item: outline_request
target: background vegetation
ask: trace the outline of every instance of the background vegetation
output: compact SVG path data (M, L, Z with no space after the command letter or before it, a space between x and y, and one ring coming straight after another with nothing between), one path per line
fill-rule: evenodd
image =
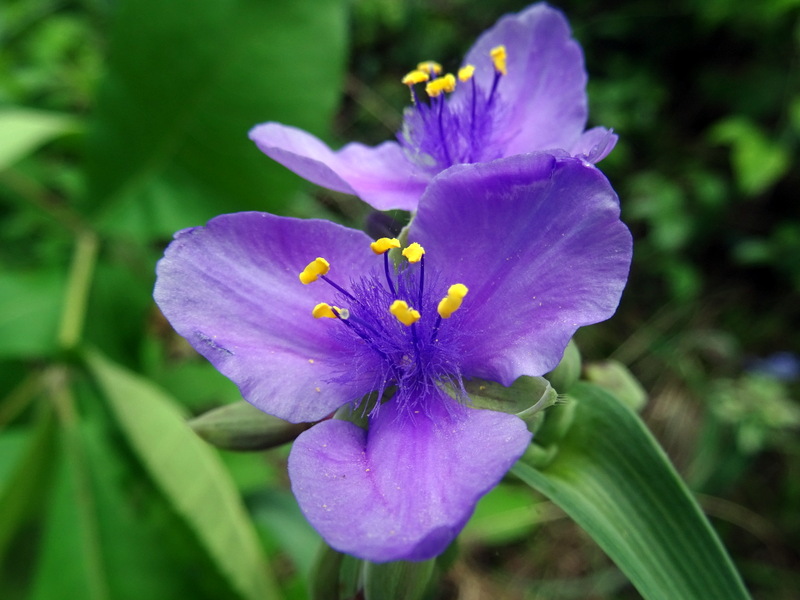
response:
M0 6L0 567L0 598L265 598L278 589L286 598L305 598L318 539L296 510L285 477L286 448L251 455L217 451L198 441L183 419L239 398L237 391L172 332L151 301L154 265L173 232L225 212L256 209L304 217L322 216L360 227L375 221L357 200L308 186L261 155L245 136L255 123L273 119L311 130L336 144L351 140L377 143L395 134L408 95L398 79L419 60L435 59L454 69L473 40L502 14L524 8L524 1L259 0L8 0ZM579 345L589 361L610 357L629 367L650 393L643 415L711 517L756 599L790 599L800 587L800 405L800 214L797 154L800 137L800 2L793 0L632 1L560 1L586 54L592 123L613 127L620 135L619 147L601 165L620 194L624 217L636 239L634 266L621 308L612 321L579 332ZM510 479L480 505L439 592L442 597L553 598L636 598L636 594L590 539L549 503Z

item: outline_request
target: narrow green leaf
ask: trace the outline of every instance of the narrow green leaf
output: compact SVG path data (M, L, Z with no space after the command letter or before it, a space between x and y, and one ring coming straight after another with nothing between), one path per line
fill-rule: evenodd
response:
M272 580L257 535L231 479L215 452L191 431L172 399L148 381L112 363L96 352L87 352L87 363L109 403L122 429L156 483L196 534L219 569L243 598L250 600L266 600L279 597L276 585Z
M146 238L173 233L178 228L201 224L217 213L251 209L280 211L300 180L259 152L247 135L250 127L272 119L320 133L327 127L340 94L344 65L347 3L343 0L317 0L312 2L247 0L124 0L115 4L107 73L101 85L95 119L88 144L89 201L104 229Z
M615 562L647 600L672 600L745 599L749 597L735 568L715 533L666 456L640 419L606 391L592 384L580 383L570 389L569 401L576 405L573 424L560 442L558 455L541 471L526 463L524 457L512 471L524 481L551 499L573 518Z
M40 414L37 422L29 433L27 447L6 480L3 480L0 492L0 562L2 562L11 541L21 526L33 518L41 506L50 482L55 456L55 434L54 419L51 411L44 409Z
M64 431L60 466L56 474L53 492L48 499L49 504L34 583L29 598L33 600L68 600L74 598L89 600L110 600L109 592L98 544L97 530L87 486L85 466L74 452L73 440L67 439L73 434Z
M555 510L550 502L534 502L533 491L522 486L505 484L501 483L480 500L472 516L459 537L459 543L464 544L501 545L529 536L537 524L548 519L547 508Z
M0 160L0 170L7 168L26 156L45 143L55 138L70 133L79 131L79 121L75 118L67 115L25 108L14 107L0 110Z

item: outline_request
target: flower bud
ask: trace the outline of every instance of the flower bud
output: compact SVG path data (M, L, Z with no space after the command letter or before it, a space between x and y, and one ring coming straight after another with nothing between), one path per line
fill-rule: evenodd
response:
M557 403L558 395L549 382L541 377L534 377L522 376L507 387L495 382L474 379L464 381L464 386L472 401L472 405L477 408L487 409L516 415L526 422L530 431L534 434L539 427L543 414L543 410Z
M607 360L598 362L588 363L585 368L585 375L586 379L606 389L634 411L640 411L645 405L647 401L647 393L630 371L620 362L613 360Z
M253 451L262 450L278 446L293 440L309 426L309 423L293 424L265 413L244 401L240 401L211 410L189 421L190 427L202 438L209 443L224 450L243 451Z
M570 387L579 379L581 372L581 357L580 352L573 339L570 341L565 350L561 360L554 370L544 375L545 378L549 380L553 387L561 394L567 393Z

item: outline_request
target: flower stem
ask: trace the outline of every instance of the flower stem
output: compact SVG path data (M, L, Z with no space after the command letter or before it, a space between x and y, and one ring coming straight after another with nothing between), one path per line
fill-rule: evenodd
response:
M78 233L70 267L67 286L58 335L58 343L63 350L71 350L75 348L80 340L86 315L87 303L96 264L99 245L98 237L94 232L84 229Z

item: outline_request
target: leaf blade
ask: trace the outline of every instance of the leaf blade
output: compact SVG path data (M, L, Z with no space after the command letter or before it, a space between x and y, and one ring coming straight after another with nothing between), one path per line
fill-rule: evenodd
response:
M574 423L560 443L558 455L545 468L538 470L523 460L512 469L515 474L564 509L600 546L628 577L641 594L648 600L723 598L745 599L749 596L734 566L710 525L661 448L640 420L611 395L596 386L580 382L570 392L571 399L577 404Z
M100 89L96 114L87 144L88 203L102 230L148 239L171 234L178 229L201 224L220 212L283 209L300 180L261 154L247 136L248 129L267 120L283 121L319 134L327 127L341 88L345 55L346 3L341 0L318 0L309 4L286 0L215 0L195 1L124 0L116 9L106 76Z
M267 567L267 562L252 524L229 476L215 452L194 435L171 399L148 381L112 363L96 352L86 352L87 364L106 397L122 429L156 483L194 531L222 573L242 597L250 600L279 599L280 595Z

